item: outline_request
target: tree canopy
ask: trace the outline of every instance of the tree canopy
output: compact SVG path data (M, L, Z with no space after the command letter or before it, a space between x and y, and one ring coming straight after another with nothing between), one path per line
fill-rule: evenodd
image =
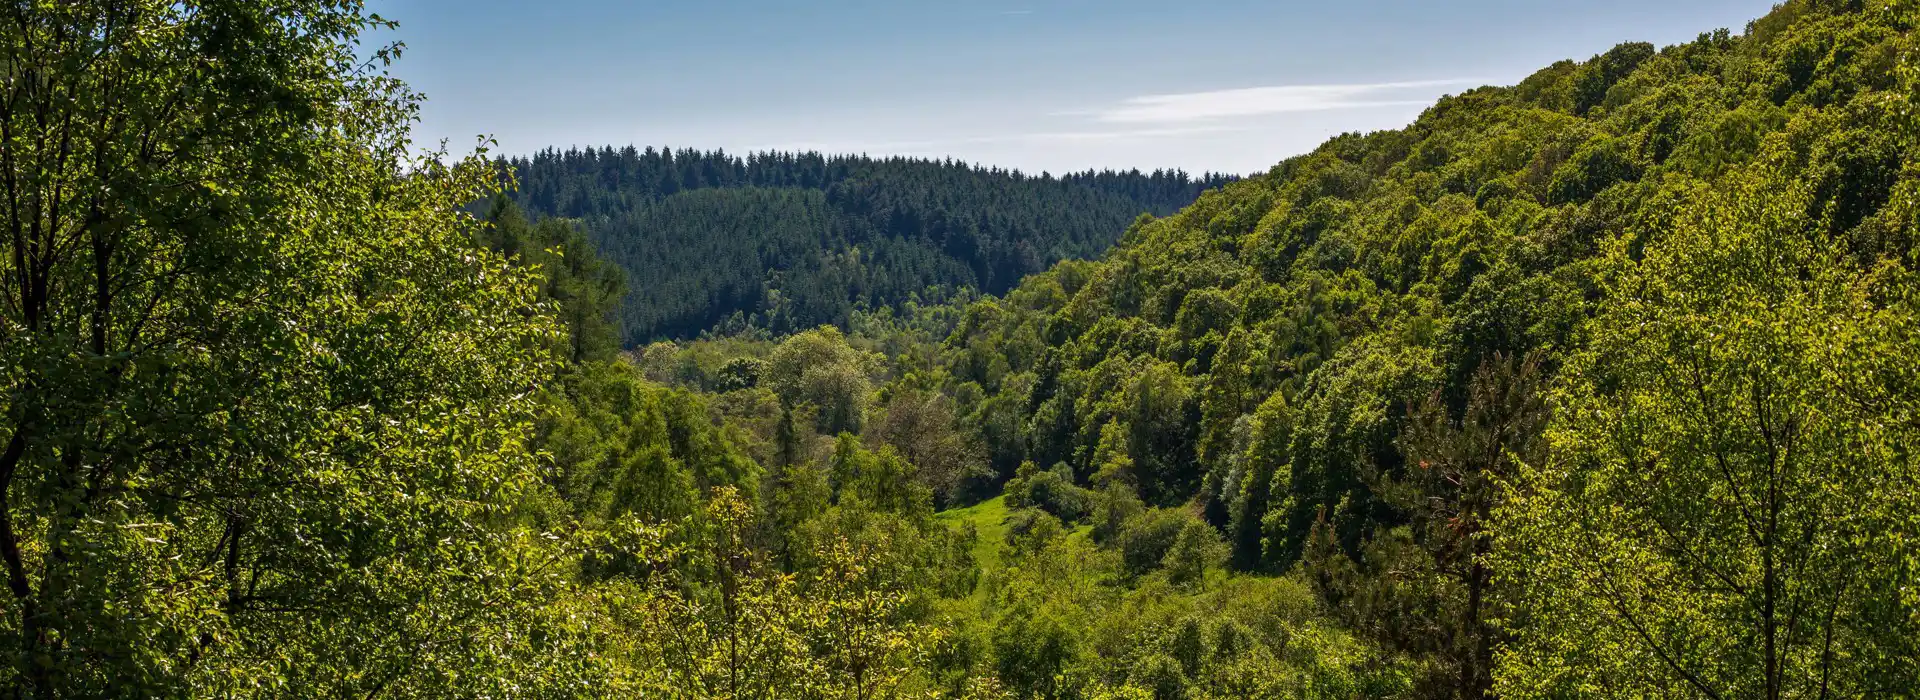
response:
M1638 43L1440 100L1405 129L1342 136L1249 179L1129 173L1034 176L929 160L598 149L506 159L417 152L407 132L419 104L364 37L391 25L353 3L103 2L25 3L1 20L0 289L0 682L13 697L597 697L1072 700L1907 697L1920 682L1920 368L1920 132L1915 3L1790 0L1746 27L1663 48Z
M773 152L747 154L630 147L545 151L498 162L517 177L516 203L535 216L578 219L603 255L626 270L632 282L619 318L627 345L692 337L717 328L730 333L753 327L784 334L849 321L854 310L950 300L961 289L997 294L1061 259L1095 257L1111 245L1126 223L1142 213L1170 214L1229 177L1211 174L1196 178L1180 171L1091 171L1060 176L1028 174L949 161Z
M533 413L528 395L555 359L543 350L558 327L537 310L533 278L475 246L476 221L459 208L495 187L485 160L408 155L413 96L384 73L386 50L364 57L357 41L386 22L339 3L124 2L20 4L2 24L7 70L0 100L0 219L8 231L0 268L0 432L0 550L9 592L0 643L13 693L34 697L475 692L560 681L572 663L514 678L551 649L524 636L536 628L567 635L567 624L520 600L551 583L516 531L488 527L534 479L525 428Z

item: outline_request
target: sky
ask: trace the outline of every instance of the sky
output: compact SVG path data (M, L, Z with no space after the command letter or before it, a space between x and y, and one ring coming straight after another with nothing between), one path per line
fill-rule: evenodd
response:
M631 145L731 151L792 150L934 157L1054 174L1100 168L1258 173L1339 133L1404 127L1436 98L1486 84L1509 85L1560 59L1585 59L1625 40L1674 45L1719 27L1738 31L1771 8L1769 0L792 0L371 0L370 8L402 26L369 38L407 46L393 72L427 97L415 139L466 151L484 134L498 142L496 153L525 154L549 147Z

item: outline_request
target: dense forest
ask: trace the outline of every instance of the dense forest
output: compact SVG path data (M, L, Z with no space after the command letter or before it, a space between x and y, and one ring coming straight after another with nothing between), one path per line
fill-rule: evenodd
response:
M768 152L737 157L720 152L609 148L545 152L498 161L519 182L512 201L530 216L576 218L601 254L625 269L631 284L618 318L627 343L690 338L711 330L735 334L750 327L783 334L823 324L846 324L854 310L950 301L969 292L1000 293L1060 260L1095 257L1110 247L1127 224L1143 213L1165 216L1191 203L1200 192L1231 180L1216 174L1193 179L1181 171L1086 172L1054 177L941 161Z
M0 115L7 255L0 257L0 553L10 602L0 620L0 680L14 697L565 697L1060 700L1914 697L1920 690L1920 180L1920 4L1791 0L1746 27L1663 48L1638 43L1440 100L1404 130L1342 136L1255 177L1214 183L1096 174L1043 185L1139 200L1210 187L1178 212L1125 219L1026 277L943 298L849 298L822 319L799 315L635 333L633 305L658 289L596 224L696 193L781 192L791 209L705 210L765 221L832 211L832 184L701 173L691 193L552 175L480 155L412 154L407 131L418 100L357 42L387 23L350 5L115 2L33 5L0 22L12 62ZM891 162L890 168L1014 184L1022 178L940 163ZM843 290L851 279L796 264L779 283ZM881 255L873 244L819 239L794 255Z

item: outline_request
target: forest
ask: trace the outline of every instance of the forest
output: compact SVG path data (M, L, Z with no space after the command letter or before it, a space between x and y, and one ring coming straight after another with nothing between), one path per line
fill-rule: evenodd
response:
M598 149L515 158L418 150L408 132L421 101L362 38L391 24L354 3L104 1L26 4L0 23L9 72L0 99L0 436L1 683L12 697L557 697L1050 700L1756 698L1910 698L1920 694L1920 36L1920 2L1789 0L1744 27L1665 47L1633 43L1440 100L1404 129L1340 136L1249 178L1108 172L1037 177L946 162Z
M853 312L915 304L963 302L971 293L1003 294L1024 278L1065 259L1094 258L1112 245L1128 223L1141 214L1170 215L1231 178L1213 173L1195 179L1179 171L1090 171L1055 177L942 161L769 152L749 154L627 147L542 152L526 157L496 159L499 169L518 184L510 200L529 216L573 219L586 231L588 243L626 272L627 300L616 313L620 336L628 344L690 339L710 331L733 336L755 328L779 336L825 324L846 325Z

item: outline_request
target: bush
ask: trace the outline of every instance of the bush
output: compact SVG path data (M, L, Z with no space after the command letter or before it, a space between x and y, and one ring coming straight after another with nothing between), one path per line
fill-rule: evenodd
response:
M1069 524L1084 521L1093 508L1093 493L1075 484L1070 470L1063 462L1047 472L1038 472L1030 462L1023 464L1018 476L1006 486L1006 502L1010 508L1038 508Z
M1186 700L1188 696L1187 680L1184 676L1180 665L1177 661L1163 654L1155 654L1140 662L1134 669L1132 684L1150 691L1155 700Z
M1225 555L1226 547L1215 529L1201 520L1188 518L1179 531L1172 546L1162 560L1162 567L1167 570L1170 582L1182 585L1189 585L1202 582L1208 569L1217 567Z
M723 392L751 389L757 387L765 367L765 362L752 358L735 358L726 362L719 370L713 381L713 387L716 391Z
M996 670L1001 682L1020 697L1056 697L1061 676L1079 657L1081 643L1073 628L1049 609L1032 610L1022 606L1007 612L1000 621L992 639Z
M1548 189L1549 201L1554 204L1569 204L1587 201L1617 183L1638 180L1643 172L1626 138L1609 139L1598 139L1580 148L1569 161L1556 170Z
M1173 548L1182 531L1190 521L1197 522L1189 515L1176 509L1152 509L1126 523L1122 530L1119 541L1123 564L1127 574L1135 577L1142 576L1160 568L1167 555Z
M1101 490L1094 493L1095 502L1092 513L1093 527L1091 535L1095 543L1105 544L1114 541L1121 533L1126 523L1145 512L1145 506L1131 487L1116 480L1109 483Z
M1024 554L1032 553L1044 548L1048 543L1066 534L1066 529L1058 518L1044 511L1032 508L1022 508L1009 514L1006 521L1007 529L1007 542L1014 552Z

